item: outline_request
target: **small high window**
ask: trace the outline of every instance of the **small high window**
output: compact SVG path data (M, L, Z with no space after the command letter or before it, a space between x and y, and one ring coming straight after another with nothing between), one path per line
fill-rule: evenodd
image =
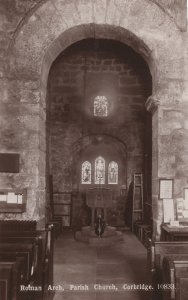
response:
M82 184L91 184L91 163L87 161L86 161L82 163Z
M106 97L104 96L97 96L94 100L94 116L103 117L107 117L108 115L108 101Z
M118 164L116 162L112 161L109 163L108 170L108 184L117 184L118 182Z

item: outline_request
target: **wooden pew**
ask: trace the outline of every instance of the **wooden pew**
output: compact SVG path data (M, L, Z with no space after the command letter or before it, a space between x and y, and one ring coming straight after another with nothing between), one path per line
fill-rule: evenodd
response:
M155 291L153 297L153 299L157 299L157 300L162 298L162 294L160 289L157 286L163 283L162 272L162 266L164 257L172 256L173 255L175 259L177 255L178 256L183 256L188 255L188 242L168 242L164 241L166 242L161 241L163 242L153 242L148 249L148 267L150 275L151 280L151 284L153 285Z
M178 242L177 241L173 242L159 241L161 242L151 242L150 247L148 247L148 257L150 269L152 272L158 269L161 269L164 256L174 254L188 254L188 242L184 241Z
M163 273L163 280L164 288L166 287L167 288L163 290L163 300L187 300L188 298L188 255L184 256L185 255L176 255L176 257L172 255L171 255L167 257L164 257L163 262L162 275Z
M32 220L0 220L0 233L9 231L36 231L36 228L37 222Z
M53 274L53 266L54 248L55 230L53 225L47 225L46 232L46 237L45 252L45 256L43 268L43 289L44 293L43 297L44 300L49 299L49 300L53 299L55 292L53 291L48 290L48 285L53 285L53 279L54 281Z
M25 294L29 295L30 294L30 298L26 299L39 300L47 300L52 299L54 293L50 292L46 292L47 288L49 284L53 285L53 254L54 234L54 230L53 225L49 225L45 230L37 231L14 231L0 232L0 270L6 265L8 266L10 258L15 262L20 258L24 259L24 268L25 272L24 276L25 280L25 285L29 284L38 286L42 286L42 291L39 293L35 293L35 295L30 293L22 293L14 299L19 300L23 298ZM3 290L3 279L0 275L0 286L2 285ZM18 291L18 286L15 286L16 283L14 283L14 288Z
M23 275L24 269L24 259L22 258L16 258L14 261L14 258L8 258L10 259L5 262L1 262L0 267L0 291L1 299L4 300L14 300L18 299L20 300L24 300L24 298L21 294L19 289L17 287L21 286L22 283L23 285L24 273Z
M1 261L5 259L6 255L7 254L12 255L16 254L16 256L24 256L26 261L25 268L26 266L27 274L27 279L28 279L35 275L38 269L38 265L40 261L41 251L42 250L39 243L32 242L28 243L22 240L22 244L18 242L5 242L0 244L0 259Z
M40 265L38 257L38 247L39 246L34 243L27 243L22 241L22 245L21 243L7 243L5 242L0 244L0 270L1 270L6 266L7 268L11 259L13 261L13 263L19 259L21 259L24 261L22 269L22 285L27 286L28 284L35 285L39 286L41 281L42 283L42 279L40 280L39 274L40 274L39 270L43 268L39 268ZM14 280L10 287L11 291L14 290L16 295L16 300L19 299L26 299L26 297L29 293L22 292L20 291L20 287L21 283L17 282L19 281ZM39 295L34 295L37 297L35 298L33 296L33 299L42 299Z

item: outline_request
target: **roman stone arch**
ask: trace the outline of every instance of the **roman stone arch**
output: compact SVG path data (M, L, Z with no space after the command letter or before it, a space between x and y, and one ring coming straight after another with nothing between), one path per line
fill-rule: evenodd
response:
M56 0L52 1L46 0L34 8L19 24L9 47L9 63L6 70L6 81L3 101L13 103L17 109L16 117L13 121L21 155L21 170L20 174L11 178L14 186L25 185L28 189L28 200L27 211L22 217L27 218L34 218L40 221L44 219L45 211L45 170L46 136L45 128L46 116L46 89L49 69L56 57L66 48L73 43L80 40L93 37L98 38L114 39L127 44L139 53L148 63L153 79L153 94L146 103L147 109L152 111L153 115L153 204L155 213L154 217L156 225L156 231L159 232L162 216L160 204L158 204L158 177L169 175L167 170L163 168L164 162L170 165L173 172L172 176L176 177L176 170L172 166L176 156L169 147L166 154L161 146L164 141L162 127L166 124L162 121L164 108L171 107L179 110L179 115L183 114L180 107L183 98L182 89L185 72L184 61L182 57L182 46L183 38L177 25L171 17L154 2L146 0L94 0L74 0L68 1ZM185 176L182 175L176 188L175 194L180 194L180 183L185 182ZM172 129L179 130L176 122L173 129L169 127L166 135L170 136ZM4 185L8 185L9 179L3 177ZM160 157L160 153L164 153L163 158ZM6 150L5 144L2 149Z
M40 78L42 72L42 85L47 81L48 70L53 60L67 47L73 43L82 39L90 37L115 39L129 45L147 59L154 81L154 88L157 89L157 84L163 72L169 72L169 75L174 73L173 67L168 66L168 71L165 63L167 54L170 50L170 59L172 60L179 57L181 49L179 41L181 37L178 33L178 29L176 23L157 5L154 2L146 0L122 1L109 0L97 1L86 1L82 0L76 1L64 1L57 0L53 1L46 1L32 12L21 24L18 28L9 49L12 56L10 67L11 74L15 74L21 70L22 75L27 75L29 68L31 76ZM174 46L174 35L178 40ZM168 46L164 42L166 37L168 40ZM171 42L172 48L168 47Z

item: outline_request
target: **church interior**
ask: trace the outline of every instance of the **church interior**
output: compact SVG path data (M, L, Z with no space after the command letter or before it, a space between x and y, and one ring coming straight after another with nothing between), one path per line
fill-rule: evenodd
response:
M0 138L0 295L2 300L59 300L63 299L112 300L184 300L188 299L188 119L188 60L187 7L186 0L108 0L10 0L0 0L0 7Z

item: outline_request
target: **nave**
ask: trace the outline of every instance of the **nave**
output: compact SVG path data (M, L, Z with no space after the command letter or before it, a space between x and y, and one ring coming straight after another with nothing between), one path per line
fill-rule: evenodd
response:
M112 246L103 248L99 248L91 247L81 242L75 241L72 233L68 232L64 234L56 240L54 252L54 286L59 285L63 286L66 290L62 291L56 291L54 300L70 300L95 300L120 300L124 299L129 300L145 300L149 299L149 292L133 291L123 290L123 284L148 284L147 271L147 251L137 238L136 236L129 231L125 231L123 234L123 241ZM88 290L73 290L80 285L88 287ZM101 287L104 286L112 286L113 289L108 291L103 291ZM93 286L96 285L96 288L101 290L96 291ZM71 285L74 285L73 289L71 291ZM118 288L114 292L114 286Z

